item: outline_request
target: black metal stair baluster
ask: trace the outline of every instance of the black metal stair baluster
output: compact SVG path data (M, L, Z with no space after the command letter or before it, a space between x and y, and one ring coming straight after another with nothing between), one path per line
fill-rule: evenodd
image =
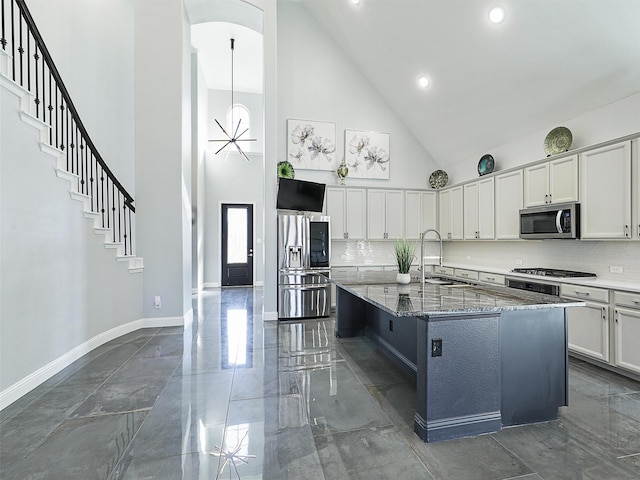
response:
M11 4L11 42L12 64L12 79L15 83L16 77L16 65L15 60L16 62L15 45L15 20L14 5L14 1Z
M68 136L68 116L66 113L66 109L64 104L64 100L65 99L61 98L60 107L61 112L60 117L61 115L60 130L60 149L64 152L66 149L65 133L66 131ZM67 126L67 128L64 127Z
M54 85L55 99L54 105L55 115L55 147L59 149L59 114L57 106L58 106L58 91L57 86Z
M2 11L1 14L1 29L0 44L2 45L2 49L6 51L6 46L7 42L6 38L5 21L5 0L1 0L0 3L0 7Z
M115 187L113 183L112 184L112 192L111 196L112 200L112 207L111 205L112 213L112 220L113 240L115 244L116 242L116 227L117 229L116 220L116 215L115 217L116 209L116 204Z
M124 231L123 235L124 249L124 254L126 255L130 255L130 251L129 246L127 242L128 236L127 231L128 233L127 216L127 212L126 197L124 200L124 204L122 208L123 220L123 225Z
M117 236L118 240L117 240L120 244L122 241L122 233L121 214L120 216L121 208L121 195L118 191L117 200L117 228L118 232ZM114 203L114 215L116 214L115 205L115 200ZM114 220L114 225L115 223L115 218Z
M26 58L27 62L27 90L31 93L31 38L29 29L27 24L26 34L27 54Z
M34 61L34 67L35 75L34 73L35 85L35 96L34 100L35 106L35 114L36 118L39 118L39 109L40 101L39 94L40 96L39 89L38 62L39 58L38 51L38 47L36 42L35 46Z
M52 84L53 82L51 70L49 68L49 102L48 106L49 114L49 124L50 128L49 133L49 145L52 146L54 145L53 138L53 122L52 117L54 108L52 104L53 95L52 94Z
M95 203L96 197L96 195L93 189L93 162L95 162L95 158L92 153L91 156L91 160L89 163L89 184L88 186L89 190L89 194L91 197L91 211L93 212L97 210L98 208L96 201ZM96 206L96 210L93 209L94 205Z
M102 221L102 227L105 228L105 193L104 176L104 172L102 168L101 170L100 184L101 196L101 210L100 210Z
M46 61L44 56L43 54L42 63L42 121L46 123L46 111L45 107L46 103L46 84L45 79Z
M19 76L20 80L19 84L24 87L24 71L23 58L24 54L23 39L23 20L21 15L18 20L18 25L19 27L18 32L19 42L18 46L19 60Z
M132 241L133 235L133 229L131 213L131 208L128 208L129 232L129 255L133 255Z
M107 176L106 179L106 185L105 183L106 190L105 194L106 198L106 207L105 212L106 222L107 220L106 226L107 228L111 228L110 218L109 211L110 204L109 191L109 176Z

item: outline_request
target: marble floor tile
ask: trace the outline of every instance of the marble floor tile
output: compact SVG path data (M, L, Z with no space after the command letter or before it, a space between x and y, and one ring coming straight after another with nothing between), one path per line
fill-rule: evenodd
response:
M426 444L413 433L415 379L403 373L366 337L335 339L333 318L288 322L262 321L262 288L209 289L193 296L194 320L183 327L144 329L125 335L93 350L0 413L0 479L200 480L205 479L285 480L368 479L485 480L640 479L640 384L580 361L570 360L570 406L562 408L558 421L511 428L490 435Z
M1 477L5 480L42 479L55 480L81 479L86 480L94 479L103 480L108 479L129 443L133 438L145 416L145 412L132 412L127 414L110 415L88 418L66 420L53 432L46 439L38 449L24 458Z
M325 479L332 480L352 479L373 480L401 479L406 480L426 480L433 479L425 466L415 454L411 451L393 426L386 426L332 434L314 436Z

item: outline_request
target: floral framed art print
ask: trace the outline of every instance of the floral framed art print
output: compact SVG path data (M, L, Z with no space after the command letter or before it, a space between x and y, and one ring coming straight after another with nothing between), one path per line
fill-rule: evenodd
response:
M345 158L349 169L349 178L389 179L390 151L390 135L385 133L366 131L345 130Z
M335 171L338 164L335 153L336 149L336 130L335 123L292 119L287 119L287 148L288 160L296 170L303 169Z

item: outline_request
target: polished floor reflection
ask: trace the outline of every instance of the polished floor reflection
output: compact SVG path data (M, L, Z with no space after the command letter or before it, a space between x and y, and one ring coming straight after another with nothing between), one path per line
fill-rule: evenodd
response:
M558 421L505 429L501 433L432 444L422 443L413 433L415 382L396 369L367 338L335 339L332 319L281 323L262 320L262 289L231 288L206 291L194 300L194 322L185 328L165 328L136 331L99 347L0 413L0 478L5 480L26 479L172 479L254 479L295 480L400 479L493 480L516 479L640 479L640 384L574 360L570 367L570 407L563 407Z

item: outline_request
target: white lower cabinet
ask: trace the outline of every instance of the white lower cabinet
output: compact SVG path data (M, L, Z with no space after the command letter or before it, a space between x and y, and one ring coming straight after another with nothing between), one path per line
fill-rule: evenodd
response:
M614 314L615 361L615 365L640 374L640 294L624 292L614 292L615 305Z
M568 342L570 350L595 359L606 362L610 362L610 353L609 346L610 342L609 303L609 290L566 284L562 284L560 290L561 297L586 301L586 307L575 307L567 309L568 325Z

